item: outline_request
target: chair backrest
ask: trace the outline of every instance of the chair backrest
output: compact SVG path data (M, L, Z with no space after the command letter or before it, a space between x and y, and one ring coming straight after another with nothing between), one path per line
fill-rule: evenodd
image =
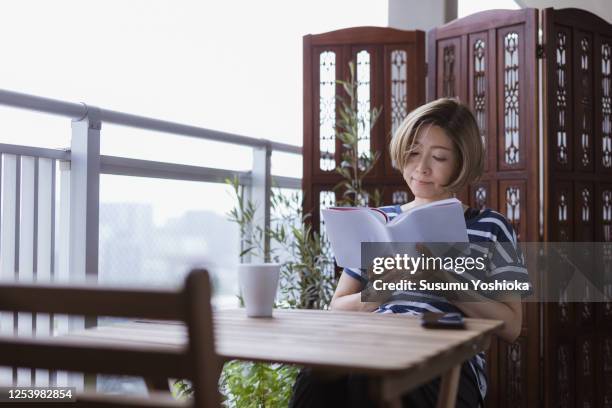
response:
M209 276L206 270L193 270L186 279L184 288L180 291L132 289L97 286L65 286L0 283L0 310L4 311L135 318L180 321L186 324L189 337L188 346L181 348L153 344L137 345L119 341L111 344L77 339L69 336L40 338L0 336L0 366L40 368L92 373L133 375L151 378L183 378L191 380L194 390L194 407L220 407L218 384L221 362L215 352ZM123 406L130 402L125 399L100 395L92 397L88 394L80 396L90 406L98 405L111 406L114 401ZM161 401L150 398L131 406L160 406Z

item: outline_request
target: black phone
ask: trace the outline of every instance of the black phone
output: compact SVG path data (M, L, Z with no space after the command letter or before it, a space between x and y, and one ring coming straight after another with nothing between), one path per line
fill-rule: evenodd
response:
M465 329L465 323L463 317L460 313L441 313L427 312L422 315L421 324L423 327L427 328L452 329Z

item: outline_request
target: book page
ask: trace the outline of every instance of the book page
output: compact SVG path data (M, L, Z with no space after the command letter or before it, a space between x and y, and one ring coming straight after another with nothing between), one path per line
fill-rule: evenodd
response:
M444 200L424 206L415 208L399 215L386 226L393 242L446 242L450 243L459 242L468 242L467 230L465 222L464 211L460 201L454 199L450 199L454 201Z
M350 209L326 209L322 210L322 215L325 222L325 232L331 244L337 264L341 267L356 268L360 268L361 264L361 242L389 242L390 238L385 227L385 221L382 215L371 209L365 208L354 208Z

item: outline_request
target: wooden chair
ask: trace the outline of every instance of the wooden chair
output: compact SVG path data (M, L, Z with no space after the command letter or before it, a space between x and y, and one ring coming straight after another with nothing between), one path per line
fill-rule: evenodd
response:
M124 343L105 343L58 337L34 338L26 337L0 336L0 366L7 366L52 369L90 373L131 375L152 378L190 378L194 388L193 407L220 407L218 381L222 362L215 353L209 277L205 270L194 270L189 274L182 291L144 290L109 288L94 286L48 286L12 283L0 283L0 311L47 313L92 316L106 316L181 321L185 323L189 334L189 344L182 350L152 344L146 347L137 347ZM167 392L164 396L151 392L148 398L123 397L86 392L77 394L77 403L69 406L120 406L141 407L186 406L186 402L174 401Z

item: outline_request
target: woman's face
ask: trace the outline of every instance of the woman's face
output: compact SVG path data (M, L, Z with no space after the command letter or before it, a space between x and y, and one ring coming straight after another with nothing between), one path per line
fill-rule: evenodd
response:
M416 138L413 150L407 153L408 157L402 173L405 180L417 200L422 201L434 201L451 197L450 193L442 187L450 183L458 165L458 153L454 144L442 128L434 125L424 125L420 130Z

